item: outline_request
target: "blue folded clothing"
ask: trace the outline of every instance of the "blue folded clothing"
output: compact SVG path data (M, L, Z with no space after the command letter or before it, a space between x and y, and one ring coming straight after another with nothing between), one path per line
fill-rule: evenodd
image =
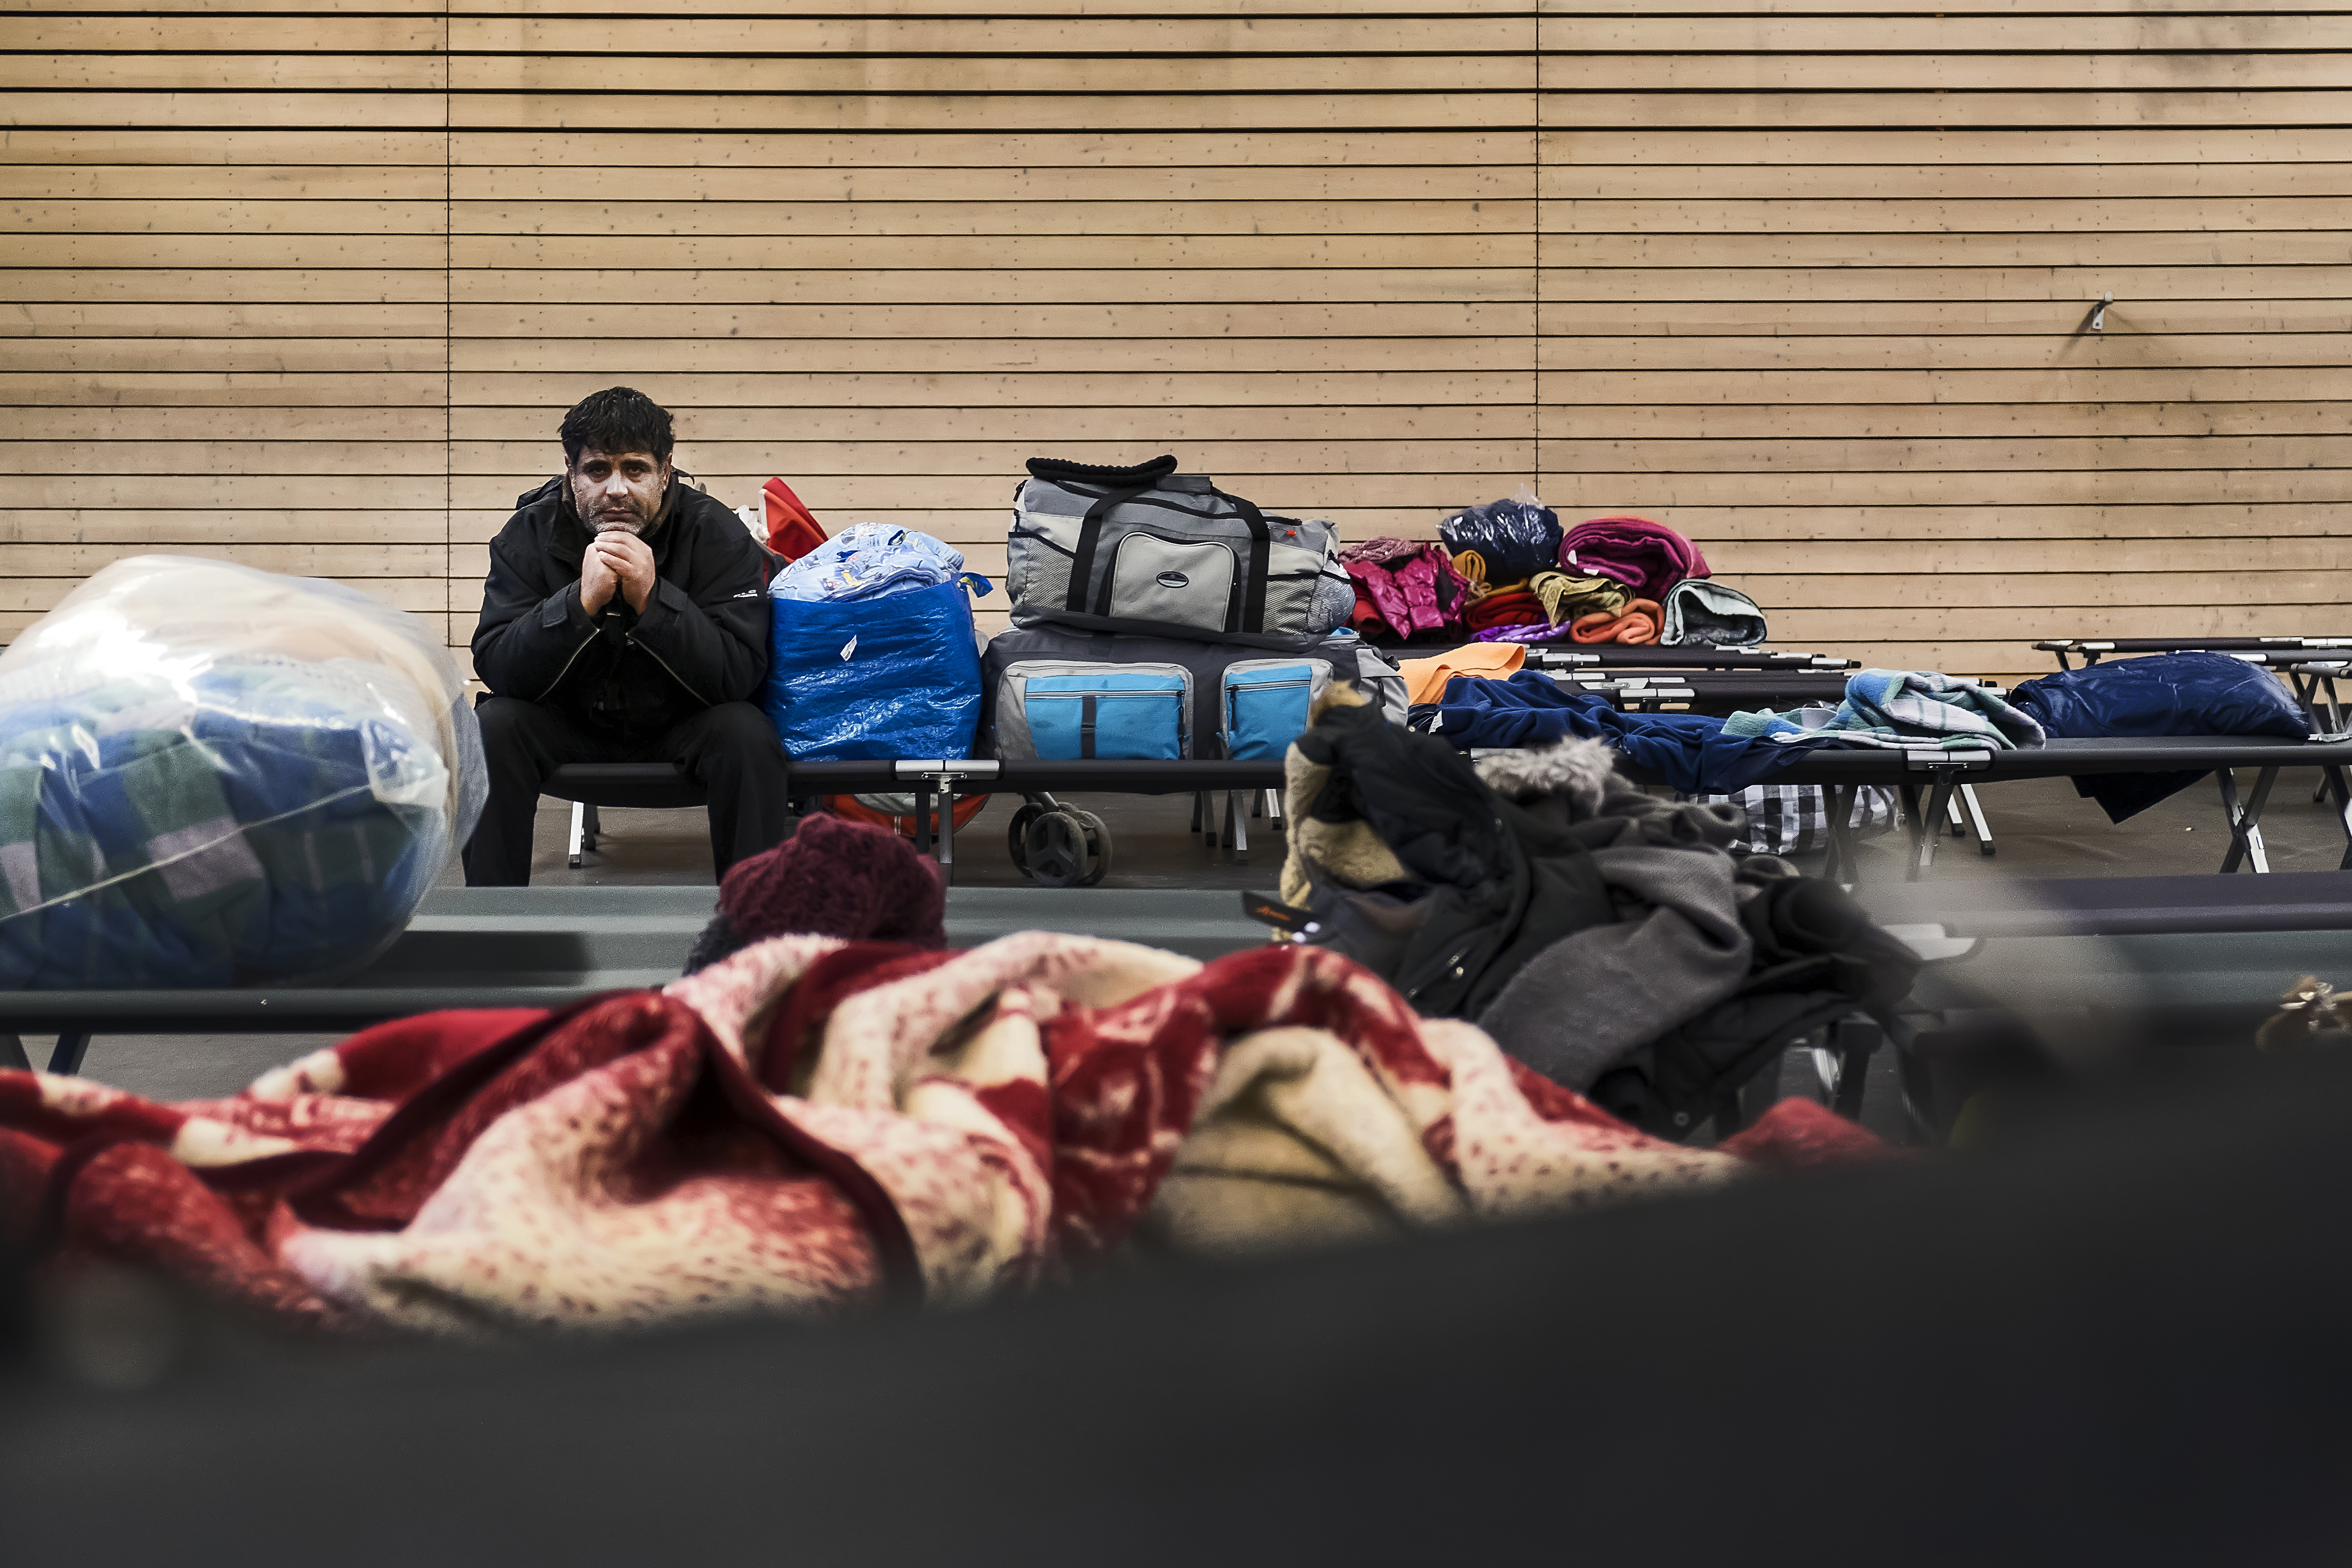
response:
M1624 713L1598 694L1563 689L1548 675L1524 670L1505 680L1457 675L1449 680L1439 702L1412 710L1412 726L1441 736L1462 749L1536 747L1572 735L1600 739L1686 794L1728 794L1768 778L1813 749L1838 740L1833 732L1797 735L1769 740L1725 734L1722 718L1690 714Z

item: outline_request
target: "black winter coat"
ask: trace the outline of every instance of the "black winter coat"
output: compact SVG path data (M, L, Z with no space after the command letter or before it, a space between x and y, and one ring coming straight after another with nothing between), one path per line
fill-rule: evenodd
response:
M519 510L493 541L480 616L471 645L477 672L492 693L547 704L583 724L620 735L650 738L711 705L751 698L765 678L771 654L766 556L734 513L709 496L674 478L656 527L646 535L658 578L641 615L617 592L600 615L591 617L580 603L580 577L590 536L559 477L518 498Z

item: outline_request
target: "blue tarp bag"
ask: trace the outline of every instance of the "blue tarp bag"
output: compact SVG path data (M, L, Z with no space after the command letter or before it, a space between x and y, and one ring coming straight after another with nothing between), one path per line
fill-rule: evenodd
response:
M2074 738L2189 735L2272 735L2302 740L2311 732L2310 718L2284 685L2263 667L2213 652L2184 652L2113 661L2030 679L2015 687L2010 700L2037 718L2050 735Z
M775 725L788 755L798 760L962 758L971 755L981 709L979 648L966 588L961 580L845 601L773 600L771 669L761 692L761 705Z

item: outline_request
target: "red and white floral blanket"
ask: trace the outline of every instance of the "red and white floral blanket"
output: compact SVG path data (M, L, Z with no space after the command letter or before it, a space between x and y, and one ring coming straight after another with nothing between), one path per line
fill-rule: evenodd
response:
M1874 1150L1870 1135L1805 1102L1789 1101L1718 1151L1690 1150L1651 1140L1517 1065L1469 1025L1420 1018L1385 984L1345 959L1310 948L1271 946L1205 963L1119 942L1028 932L963 952L801 936L772 939L660 992L621 993L556 1014L439 1012L383 1026L267 1075L233 1100L161 1105L73 1079L0 1071L0 1196L10 1228L52 1257L99 1254L158 1268L294 1321L477 1334L535 1328L620 1326L756 1310L825 1310L872 1301L895 1289L950 1302L1027 1285L1129 1238L1187 1157L1215 1177L1169 1226L1177 1241L1275 1246L1317 1242L1315 1211L1244 1202L1220 1215L1215 1194L1250 1188L1234 1150L1281 1148L1313 1165L1312 1185L1404 1226L1453 1224L1717 1184L1751 1163L1803 1163ZM1273 1187L1301 1186L1286 1168L1268 1173Z

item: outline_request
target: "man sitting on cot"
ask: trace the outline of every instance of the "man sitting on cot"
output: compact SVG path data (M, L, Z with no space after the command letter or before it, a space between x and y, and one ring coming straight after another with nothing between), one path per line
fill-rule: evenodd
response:
M765 678L770 656L766 558L733 511L674 475L672 416L640 393L620 386L584 398L560 425L566 472L526 494L492 543L483 605L471 645L477 673L492 694L477 704L489 774L489 800L463 857L468 886L527 885L541 785L560 764L671 761L708 789L709 833L717 871L780 843L790 832L787 761L772 721L748 700Z

